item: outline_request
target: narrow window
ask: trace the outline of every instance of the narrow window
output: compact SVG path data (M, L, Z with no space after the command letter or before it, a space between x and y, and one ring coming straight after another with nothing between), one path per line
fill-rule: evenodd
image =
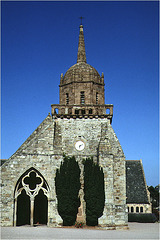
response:
M79 114L79 110L77 108L75 111L75 114Z
M92 114L92 109L89 109L89 114Z
M81 91L80 96L80 102L81 104L85 104L85 96L84 91Z
M72 108L69 108L68 111L69 114L72 114Z
M83 116L85 113L85 109L82 109L81 112Z
M108 107L106 110L106 114L110 114L110 109Z
M96 92L96 104L98 104L98 92Z
M143 207L140 207L140 212L144 213L143 212Z
M55 114L58 114L59 112L58 108L55 108L54 111Z
M66 104L69 104L69 95L70 94L66 93Z
M134 208L132 206L131 208L131 212L134 212Z
M139 212L139 207L136 207L136 212Z

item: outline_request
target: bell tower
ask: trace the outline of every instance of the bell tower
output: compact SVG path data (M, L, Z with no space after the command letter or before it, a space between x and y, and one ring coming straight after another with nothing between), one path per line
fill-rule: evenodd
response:
M88 64L87 65L86 55L84 38L83 25L80 25L79 38L78 50L77 59L77 63L69 68L65 75L61 74L59 89L60 93L60 104L56 105L57 104L52 104L52 116L60 117L75 118L94 118L92 117L108 118L112 123L113 109L113 104L105 104L104 89L104 75L102 72L101 77L95 68Z
M123 226L127 223L126 199L125 157L122 148L115 133L111 125L113 114L113 104L105 104L104 85L104 73L100 75L96 69L87 63L84 38L83 26L81 23L79 34L79 40L77 58L77 63L70 67L65 74L61 74L59 89L60 93L60 104L52 104L52 117L54 125L53 154L58 158L64 154L68 156L75 156L76 160L80 166L81 172L80 180L81 184L81 188L79 194L81 204L79 208L79 212L76 219L85 221L87 217L87 204L84 197L84 178L83 174L84 170L83 160L89 157L93 157L93 161L99 165L103 169L104 177L105 204L102 216L98 218L98 222L102 227L113 226Z

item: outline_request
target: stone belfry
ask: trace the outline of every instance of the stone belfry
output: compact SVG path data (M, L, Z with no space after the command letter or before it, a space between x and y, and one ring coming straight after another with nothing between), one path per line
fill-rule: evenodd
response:
M92 65L87 64L86 57L83 28L83 25L80 25L79 39L77 59L77 63L68 69L65 75L61 74L60 84L59 88L60 88L60 105L52 104L52 115L63 116L61 115L75 118L80 117L78 118L86 117L92 118L94 116L100 117L107 118L112 122L113 110L113 105L105 104L104 89L104 76L103 72L100 76L96 69L91 66Z

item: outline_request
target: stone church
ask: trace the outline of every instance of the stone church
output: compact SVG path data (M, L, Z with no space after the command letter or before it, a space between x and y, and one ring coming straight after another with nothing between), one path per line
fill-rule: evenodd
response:
M1 206L2 211L1 216L1 222L2 226L14 226L44 224L51 227L60 225L62 220L57 210L57 200L55 190L55 179L56 170L60 165L63 160L64 153L68 156L74 156L78 162L81 170L81 188L79 192L81 202L77 219L85 222L85 205L83 189L83 159L90 157L103 168L105 187L105 203L103 216L99 218L98 223L103 227L110 226L121 227L127 225L128 217L128 211L132 207L136 208L136 204L142 204L137 207L143 207L143 212L150 211L150 203L145 181L142 165L138 160L137 165L130 163L133 161L126 161L122 148L116 135L111 125L113 114L113 104L105 104L104 93L104 74L99 74L95 68L88 64L87 65L84 39L83 26L80 25L77 63L69 68L65 75L61 74L59 87L60 91L60 103L51 105L52 109L51 113L46 118L30 136L20 147L1 167L1 185L2 189ZM135 173L139 167L140 177L141 175L143 196L140 202L135 202L134 195L131 190L135 189L133 182L139 183L139 174L136 181L133 174L133 168ZM128 186L126 183L126 176L128 176ZM127 191L129 197L127 201Z

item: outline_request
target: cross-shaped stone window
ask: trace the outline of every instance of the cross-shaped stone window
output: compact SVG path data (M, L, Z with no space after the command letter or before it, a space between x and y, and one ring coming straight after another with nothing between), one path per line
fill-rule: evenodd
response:
M24 180L24 183L30 186L28 187L32 190L34 190L36 187L36 185L41 183L42 182L41 178L36 176L36 173L32 171L32 173L31 171L28 178L27 176Z

